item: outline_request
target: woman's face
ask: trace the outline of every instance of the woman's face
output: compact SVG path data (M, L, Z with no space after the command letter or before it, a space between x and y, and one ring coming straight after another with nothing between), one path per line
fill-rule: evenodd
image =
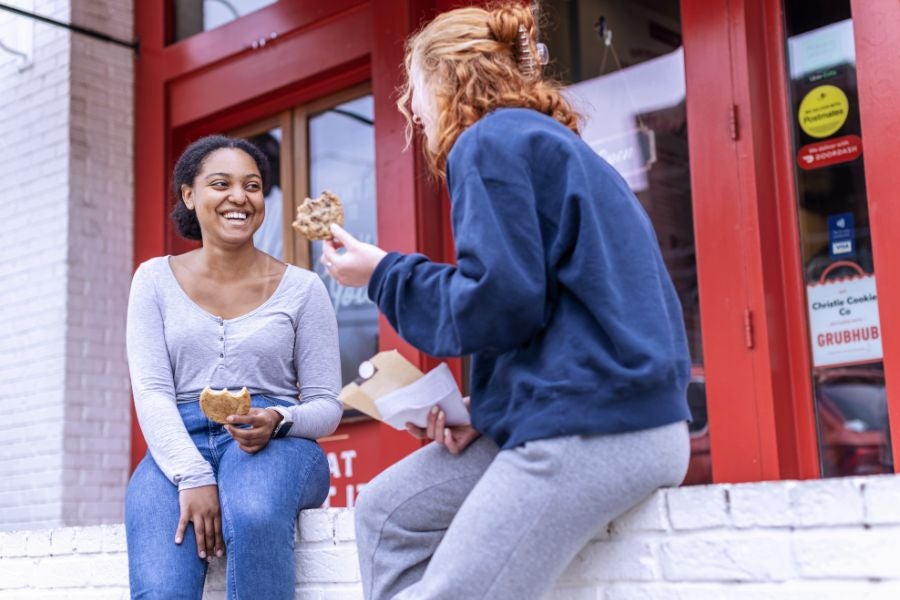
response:
M410 75L412 84L411 107L413 115L420 120L428 149L432 152L436 152L438 139L437 132L438 113L435 98L415 60Z
M241 245L247 243L263 222L265 206L260 172L253 158L241 149L221 148L209 154L204 160L192 186L182 185L182 195L186 206L196 212L205 244L219 242L225 245Z

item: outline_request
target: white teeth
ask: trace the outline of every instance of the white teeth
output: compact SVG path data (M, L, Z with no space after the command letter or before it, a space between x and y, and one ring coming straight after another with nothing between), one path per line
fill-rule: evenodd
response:
M247 214L235 211L225 212L224 216L226 219L233 220L239 220L243 221L247 219Z

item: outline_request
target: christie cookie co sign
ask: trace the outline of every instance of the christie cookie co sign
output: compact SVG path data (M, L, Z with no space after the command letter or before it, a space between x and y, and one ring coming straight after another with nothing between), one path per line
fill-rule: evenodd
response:
M882 347L875 279L874 274L866 274L855 262L839 261L831 265L822 275L819 281L807 286L807 295L813 363L815 367L855 364L882 360ZM853 267L858 275L826 281L826 277L835 267Z

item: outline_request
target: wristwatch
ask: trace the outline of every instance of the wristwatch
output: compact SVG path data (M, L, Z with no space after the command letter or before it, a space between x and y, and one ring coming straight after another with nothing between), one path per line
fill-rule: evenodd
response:
M267 408L276 412L282 416L281 420L274 428L271 435L271 438L282 438L287 436L293 424L291 413L286 407L278 406L272 406Z

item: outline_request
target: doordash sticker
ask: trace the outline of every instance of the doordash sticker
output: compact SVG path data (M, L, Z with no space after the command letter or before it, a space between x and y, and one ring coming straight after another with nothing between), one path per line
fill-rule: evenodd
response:
M798 165L805 170L811 170L854 160L862 154L862 141L858 135L847 135L806 145L801 148L798 154Z

